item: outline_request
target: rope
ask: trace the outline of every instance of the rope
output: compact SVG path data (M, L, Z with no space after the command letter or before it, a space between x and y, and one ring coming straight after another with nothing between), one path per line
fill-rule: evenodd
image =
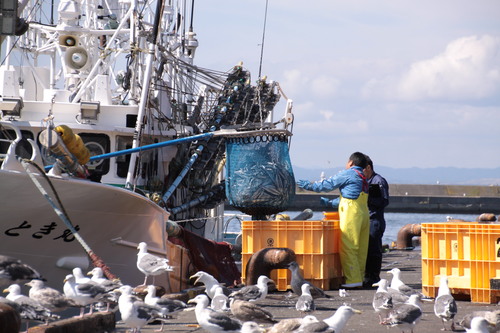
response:
M87 253L95 266L102 268L108 279L116 279L117 277L110 272L109 268L104 263L92 250L75 228L70 220L68 215L64 208L55 188L50 180L45 173L43 169L31 160L24 159L20 159L21 164L26 171L28 175L42 195L45 197L54 210L55 212L73 234L77 240ZM34 166L46 180L55 196L58 206L35 176L35 174L28 169L30 165Z

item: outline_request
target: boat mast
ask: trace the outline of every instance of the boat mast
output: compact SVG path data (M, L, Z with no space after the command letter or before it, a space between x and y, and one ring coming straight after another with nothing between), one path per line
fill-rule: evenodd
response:
M144 74L141 94L138 107L138 112L132 145L132 149L139 147L142 134L142 129L144 124L143 120L145 116L146 108L147 104L153 65L153 60L155 56L157 36L158 36L158 28L159 26L163 8L163 0L158 0L157 5L151 39L149 41L150 43L148 53L146 57L146 66ZM135 178L135 172L139 157L137 153L133 153L130 158L130 162L127 174L126 185L127 188L131 188Z

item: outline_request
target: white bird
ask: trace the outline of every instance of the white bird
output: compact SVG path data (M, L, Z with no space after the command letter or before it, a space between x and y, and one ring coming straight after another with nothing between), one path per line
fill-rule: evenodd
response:
M80 317L83 317L85 311L85 307L94 303L95 299L88 294L79 293L78 286L75 276L73 274L69 274L65 276L63 288L64 295L69 298L73 300L80 308ZM92 306L90 306L89 315L92 314Z
M310 285L306 283L304 283L301 288L302 293L299 297L296 303L296 310L302 312L310 312L315 310L316 306L313 298L310 291Z
M103 308L103 303L105 303L106 307L104 311L109 311L111 306L117 304L118 299L116 295L113 291L117 289L123 285L119 279L110 280L105 277L102 268L96 267L87 273L87 275L91 275L90 283L96 283L102 287L107 291L100 300L97 306L99 308Z
M255 322L251 321L249 321L243 323L240 332L243 333L262 333L266 331Z
M104 275L103 269L99 267L95 267L86 274L91 276L91 278L90 279L95 282L100 284L104 284L108 282L109 281Z
M332 329L336 333L340 333L345 327L349 319L355 314L359 314L362 312L351 307L346 305L341 305L336 311L333 315L323 320L316 323L312 323L303 327L303 332L330 332L329 329Z
M160 298L156 296L156 287L153 285L149 285L147 288L147 293L144 300L145 303L152 306L156 306L160 308L163 315L166 316L184 309L187 308L187 304L179 300L172 299L166 298ZM160 331L162 331L164 326L164 322L162 320Z
M500 332L500 310L493 311L474 311L464 316L464 318L458 324L466 329L466 330L471 329L471 325L472 319L476 317L480 317L486 319L489 324L488 327L490 333Z
M236 333L240 332L242 326L239 321L230 317L225 314L218 312L208 308L209 302L209 297L203 294L199 294L194 298L189 300L188 303L196 303L195 310L196 319L199 325L205 330L209 332L215 333L226 332L232 332Z
M161 320L166 318L161 312L162 310L158 307L149 305L141 301L136 297L132 295L132 286L124 285L118 289L121 294L118 301L118 306L121 316L123 322L132 329L132 332L140 332L141 328L153 321L158 319Z
M257 301L265 299L268 293L268 283L273 281L266 276L262 275L258 277L256 285L252 285L246 286L237 291L233 292L229 295L230 299L232 297L239 299L250 301Z
M145 275L145 279L143 285L146 285L147 280L148 276L154 276L162 274L173 270L172 266L168 265L169 261L168 259L153 255L148 253L148 248L146 242L141 242L138 246L139 251L137 255L137 268Z
M391 288L402 293L407 296L409 296L413 294L422 294L417 291L404 283L401 279L401 272L399 268L394 268L389 271L386 273L394 275L393 276L393 277L390 284L390 288Z
M83 272L81 268L79 267L75 267L72 271L72 275L73 275L77 284L90 282L91 279L83 274Z
M22 319L26 321L27 327L28 329L30 321L36 321L48 323L50 321L59 319L60 317L54 314L35 300L21 293L21 287L17 284L11 284L7 289L3 290L4 293L8 292L6 299L13 302L18 305L18 311Z
M438 294L434 304L434 312L437 317L441 319L443 326L443 330L446 330L445 321L451 321L451 330L454 331L455 329L454 322L454 318L457 313L457 306L448 286L448 280L447 276L443 275L440 279L440 285L438 290Z
M473 317L471 321L469 330L466 327L466 332L469 333L488 333L493 332L489 329L491 326L490 324L485 318L481 317Z
M224 294L223 289L220 285L215 288L215 293L211 301L210 307L214 310L216 311L220 311L224 312L226 311L230 311L230 307L228 306L229 300L229 298Z
M403 331L409 330L413 333L413 328L417 325L421 318L422 314L420 303L420 295L415 294L410 296L408 303L400 304L395 305L393 309L389 314L388 318L381 323L384 325L388 325L392 327L399 327Z
M210 274L203 271L199 271L188 278L190 279L190 280L194 278L197 278L196 279L193 284L197 284L198 282L202 283L205 287L205 292L211 300L215 295L216 289L220 286L223 290L224 295L229 296L231 292L228 288L223 286L211 275Z
M0 255L0 287L3 288L7 287L12 284L23 283L30 280L35 279L42 279L41 275L33 268L17 259L9 256Z
M281 320L277 323L267 330L267 333L290 333L295 332L307 325L314 322L318 322L317 317L310 315L308 315L302 318L286 318Z
M392 310L393 306L392 298L391 294L387 291L388 282L386 279L382 279L375 285L379 285L375 293L373 298L372 305L376 313L378 314L380 322L381 323L386 319L390 311Z
M230 309L233 316L242 322L253 321L258 323L269 324L273 324L277 323L272 314L267 310L261 307L254 302L253 302L231 298Z
M40 280L33 280L25 284L26 285L31 287L29 291L29 297L36 300L43 306L53 312L57 312L62 311L70 307L77 307L78 305L71 299L67 297L62 293L55 289L45 286L44 282Z

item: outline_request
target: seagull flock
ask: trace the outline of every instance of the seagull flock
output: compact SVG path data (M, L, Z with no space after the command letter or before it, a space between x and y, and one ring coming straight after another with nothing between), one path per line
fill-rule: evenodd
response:
M259 277L256 284L235 288L229 288L218 282L216 278L204 271L198 271L190 277L194 285L202 283L204 292L191 298L187 303L167 297L157 297L158 286L146 285L148 277L170 272L173 268L166 259L148 253L146 243L139 243L137 258L137 269L145 275L144 286L148 292L142 299L132 286L123 284L118 280L110 280L105 277L101 268L95 267L85 276L81 268L77 267L64 278L62 291L46 286L43 277L36 270L14 258L0 255L0 286L7 295L0 298L0 302L13 308L28 327L33 322L46 324L60 319L59 312L71 308L80 309L79 317L90 315L97 309L107 311L119 311L122 322L134 332L140 332L143 327L155 321L161 322L160 332L174 313L194 310L197 324L203 331L217 333L221 332L250 333L264 332L271 333L302 332L341 332L346 328L351 317L362 312L345 303L351 295L344 290L338 290L342 302L328 318L320 319L313 314L317 309L316 304L319 298L324 298L334 306L335 299L302 277L299 264L293 261L288 267L292 273L291 288L295 297L294 304L297 316L293 318L275 318L267 300L269 293L268 284L274 282L265 275ZM434 314L442 324L442 330L454 331L457 324L470 333L500 332L500 311L476 311L465 315L461 321L456 322L457 305L449 289L447 276L441 276L438 294L435 299L428 298L402 281L401 272L397 267L387 272L392 275L392 280L382 279L377 283L372 302L374 313L380 325L395 328L402 332L414 332L423 315L422 301L434 301ZM21 293L21 283L29 287L27 295Z

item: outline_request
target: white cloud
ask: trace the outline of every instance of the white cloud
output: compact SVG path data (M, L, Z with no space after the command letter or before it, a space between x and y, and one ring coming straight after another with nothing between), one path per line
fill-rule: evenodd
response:
M310 87L311 93L318 97L323 97L321 98L329 97L333 97L337 93L340 86L340 81L331 76L320 75L312 81Z
M414 63L400 81L397 90L399 97L406 100L438 99L457 100L485 98L500 92L500 38L491 36L476 37L472 36L458 39L450 43L444 52L431 59Z

